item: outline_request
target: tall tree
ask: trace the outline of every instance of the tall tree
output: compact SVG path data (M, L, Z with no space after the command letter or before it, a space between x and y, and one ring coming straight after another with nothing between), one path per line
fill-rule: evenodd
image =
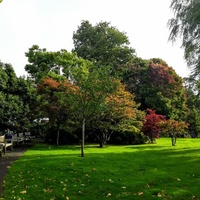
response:
M150 60L144 60L140 58L135 58L125 65L118 69L122 72L123 82L127 85L127 89L132 93L135 94L135 98L136 102L141 104L140 109L145 110L148 108L155 110L160 114L164 115L169 118L177 119L181 118L183 121L186 117L187 111L185 90L183 86L183 82L182 78L177 75L173 68L169 67L166 62L158 58L154 58Z
M1 113L2 113L0 118L1 128L4 129L8 128L12 129L16 131L22 131L27 130L30 124L30 106L32 105L35 96L33 83L26 80L22 77L18 78L15 73L13 67L9 64L0 63L0 80L1 84L0 88L1 98Z
M190 77L191 78L184 78L184 84L186 92L187 100L187 104L189 111L188 110L187 123L189 124L188 129L188 131L192 138L193 137L198 137L200 134L200 81L198 80L196 80Z
M55 125L57 130L56 143L57 147L59 144L59 138L60 128L62 124L66 122L69 117L69 107L70 107L69 103L67 99L69 91L69 90L74 89L72 84L68 81L67 81L65 77L51 73L52 74L49 74L41 80L38 84L38 91L40 95L40 103L39 107L49 119L50 124Z
M45 49L46 48L41 49L38 45L33 45L30 49L29 47L29 51L25 53L25 55L28 59L29 64L26 64L25 69L31 76L31 78L35 79L37 83L37 81L38 81L49 72L52 71L59 74L60 70L60 66L58 64L56 53L57 52L50 52Z
M200 78L200 1L198 0L171 0L171 9L174 13L174 18L170 19L168 23L169 28L171 32L170 33L169 40L173 41L173 42L181 35L182 45L185 53L184 56L189 66L191 67L193 76Z
M74 85L78 88L73 94L69 95L68 101L70 101L71 109L74 118L77 122L82 128L82 135L81 152L81 156L84 157L85 132L85 128L87 123L93 120L104 113L106 108L106 98L111 94L115 93L118 83L114 79L114 78L110 76L110 70L95 67L87 64L88 60L79 65L79 67L71 68L71 74L70 78Z
M46 48L41 49L38 45L33 45L25 54L28 59L29 64L26 64L25 69L33 80L37 83L38 82L50 72L54 72L56 74L64 75L68 78L70 78L70 69L73 67L79 66L80 62L82 62L83 58L82 60L78 57L76 53L71 53L64 49L62 49L59 51L53 52L49 51L48 52Z
M73 33L74 47L73 52L77 52L78 56L91 61L95 63L96 65L101 66L110 66L115 69L118 65L127 63L134 55L135 50L129 47L129 42L128 38L124 32L120 32L117 28L110 25L110 23L104 22L99 23L94 26L88 21L82 21L81 25L79 26L77 31Z

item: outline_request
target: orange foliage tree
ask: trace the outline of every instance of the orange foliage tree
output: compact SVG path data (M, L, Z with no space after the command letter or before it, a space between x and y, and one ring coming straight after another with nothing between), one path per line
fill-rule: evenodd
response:
M40 95L40 108L44 113L46 115L49 117L49 122L55 125L57 129L57 135L56 143L58 146L59 142L59 133L61 124L65 122L68 117L69 119L69 114L70 105L68 101L67 102L67 98L70 92L76 90L77 88L75 87L68 81L63 77L54 74L54 77L46 77L40 81L41 82L37 84L38 92Z
M138 110L139 104L137 104L134 100L134 95L129 92L125 90L125 85L122 84L119 80L115 80L117 83L117 88L115 93L111 94L106 98L105 105L105 109L103 113L95 119L95 134L98 139L101 148L108 141L113 131L125 129L125 128L130 130L131 131L140 132L140 130L142 126L142 122L144 115L144 113Z
M160 124L160 125L162 128L162 132L166 133L167 134L171 137L172 142L172 146L175 146L176 142L176 138L182 134L186 133L187 127L188 129L188 124L182 121L180 122L177 121L172 119L168 119L170 120L162 121Z

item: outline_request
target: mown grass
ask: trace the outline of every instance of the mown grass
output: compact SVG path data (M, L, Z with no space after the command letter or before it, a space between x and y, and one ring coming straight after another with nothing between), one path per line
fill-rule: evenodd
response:
M176 146L171 147L171 142L169 138L158 139L156 144L135 145L127 146L108 146L102 149L94 145L88 145L85 149L85 158L80 157L80 147L76 146L66 146L58 147L38 144L29 150L18 160L14 162L8 173L4 184L5 188L3 196L5 200L10 200L14 199L21 200L34 200L38 199L59 200L71 200L118 199L124 200L143 199L147 200L156 199L161 199L166 200L170 199L181 200L200 199L200 139L178 139Z

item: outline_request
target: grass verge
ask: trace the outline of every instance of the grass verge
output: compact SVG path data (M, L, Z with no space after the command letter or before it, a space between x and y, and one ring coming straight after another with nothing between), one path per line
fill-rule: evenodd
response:
M177 139L177 146L171 146L171 142L169 138L158 139L156 144L135 145L127 146L108 146L102 149L94 145L88 145L85 149L85 158L80 157L80 147L76 146L64 146L58 147L46 145L37 145L29 150L19 159L15 162L9 170L4 183L5 188L3 196L5 200L34 200L38 199L59 200L73 200L116 199L126 200L141 199L149 200L154 199L196 200L200 199L200 192L199 188L200 180L200 164L199 160L200 156L200 139Z

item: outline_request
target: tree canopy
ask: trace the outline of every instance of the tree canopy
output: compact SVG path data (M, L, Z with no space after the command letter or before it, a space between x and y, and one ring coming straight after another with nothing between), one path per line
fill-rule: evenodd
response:
M156 112L165 116L168 118L181 119L185 120L187 111L186 101L185 90L183 86L183 81L181 77L177 75L173 68L169 67L166 62L159 58L155 58L148 60L144 60L140 58L135 58L119 69L122 74L123 82L127 85L127 89L136 96L135 101L141 104L140 107L141 110L145 110L149 108L157 111Z
M200 1L198 0L171 0L171 10L172 10L174 14L174 18L170 19L168 23L169 28L171 32L170 33L169 40L174 41L181 35L182 45L185 53L184 56L189 66L191 67L193 76L200 78Z
M130 60L134 56L135 50L129 47L129 42L128 38L124 32L120 32L117 28L112 26L107 22L100 22L94 26L88 21L82 21L81 25L79 26L77 31L73 33L74 48L72 51L77 53L81 57L88 60L92 61L95 65L102 66L110 66L115 69L119 64L124 64Z

